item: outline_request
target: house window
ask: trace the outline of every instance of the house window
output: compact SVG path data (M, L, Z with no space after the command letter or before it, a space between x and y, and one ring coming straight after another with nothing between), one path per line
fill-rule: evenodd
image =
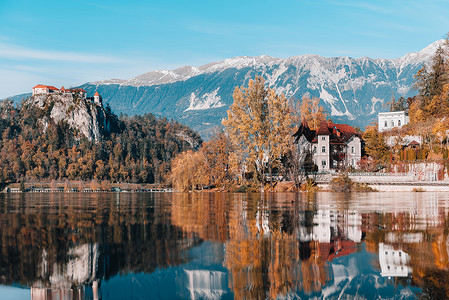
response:
M325 136L322 136L321 140L324 141L326 140Z
M398 120L398 126L401 126L401 120Z
M351 148L351 153L355 153L355 148L353 145Z
M391 126L394 127L394 121L391 121Z
M325 167L326 165L326 160L322 160L322 166Z
M351 163L354 167L355 166L354 159L352 159Z
M313 153L316 154L317 152L317 146L314 146L313 149Z
M388 127L387 122L386 120L384 123L384 126L385 128Z
M322 153L325 153L326 151L326 147L324 146L322 146Z

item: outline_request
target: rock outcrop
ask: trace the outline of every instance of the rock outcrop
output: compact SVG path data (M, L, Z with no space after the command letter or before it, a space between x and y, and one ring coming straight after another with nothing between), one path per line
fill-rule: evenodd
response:
M55 93L51 94L44 94L32 96L25 101L25 106L33 106L43 111L43 116L40 122L45 132L51 120L55 123L66 122L75 132L77 138L82 138L83 136L92 141L100 141L104 135L110 133L110 124L108 115L105 109L100 105L91 101L91 99L74 94L64 93Z

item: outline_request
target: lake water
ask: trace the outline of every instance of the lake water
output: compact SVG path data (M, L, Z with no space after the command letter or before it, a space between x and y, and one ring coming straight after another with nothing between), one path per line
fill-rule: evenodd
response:
M328 193L244 194L150 193L62 194L0 194L0 245L0 299L274 299L278 298L297 299L313 298L406 299L424 298L439 299L449 298L449 193L378 193L348 194Z

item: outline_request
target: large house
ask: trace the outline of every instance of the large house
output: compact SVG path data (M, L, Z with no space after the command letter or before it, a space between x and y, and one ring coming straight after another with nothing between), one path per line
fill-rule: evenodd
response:
M399 128L409 123L409 120L408 111L396 111L392 112L382 112L378 114L378 131L381 132L385 131L390 130L395 127Z
M298 146L299 158L301 162L305 161L310 154L313 160L318 167L318 171L326 171L330 169L341 169L351 166L356 167L361 158L362 145L362 141L360 136L353 127L345 124L336 124L330 121L322 121L318 130L311 130L305 121L302 122L297 132L294 134L295 142Z

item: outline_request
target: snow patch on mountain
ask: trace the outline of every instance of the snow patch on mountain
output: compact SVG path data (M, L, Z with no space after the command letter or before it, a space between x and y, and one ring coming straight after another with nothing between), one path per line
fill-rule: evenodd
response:
M218 92L220 88L219 87L213 91L212 92L203 94L201 97L197 97L194 92L191 93L190 98L190 103L189 107L184 111L199 110L203 110L213 108L217 108L222 107L226 104L221 103L221 98L218 94Z
M244 86L257 75L263 76L268 87L275 89L277 94L283 93L287 98L300 99L305 95L322 98L320 103L336 121L363 127L374 121L377 113L387 109L378 103L385 103L393 97L412 97L418 92L413 89L414 76L424 63L429 62L435 50L445 42L441 40L433 43L419 52L407 54L399 58L393 59L363 57L359 58L341 57L323 57L316 55L303 55L280 59L267 56L248 57L244 56L231 58L197 67L187 66L172 70L152 71L125 81L119 80L102 81L82 86L89 92L99 91L115 111L131 114L150 112L171 118L178 119L202 133L221 122L226 113L226 109L207 111L211 108L227 107L231 104L233 91L236 86ZM196 110L195 114L189 113Z
M371 100L372 104L372 108L369 114L372 115L370 114L375 114L376 112L376 108L375 110L376 103L380 102L382 104L385 102L381 99L374 97L373 96Z
M338 100L327 91L323 88L322 88L320 93L320 97L323 101L327 103L331 109L330 114L332 116L344 116L345 114L336 109L334 105Z
M179 81L184 81L201 74L208 74L234 68L238 70L248 67L265 71L271 69L272 73L267 76L267 84L270 86L275 86L280 78L287 72L289 66L295 66L298 70L309 69L311 77L309 83L311 88L317 89L316 83L326 79L337 82L348 76L345 68L337 68L343 65L349 66L349 73L353 72L351 68L353 60L362 66L373 63L383 70L393 65L396 69L397 76L400 76L404 69L411 65L421 64L423 60L428 60L434 54L436 49L444 44L445 40L438 40L417 53L410 53L396 59L373 59L365 57L353 59L348 57L332 58L327 58L316 55L303 55L280 59L264 55L253 57L243 56L230 58L225 60L211 63L197 67L185 66L172 70L161 70L148 72L137 76L128 80L114 79L92 82L92 84L101 85L109 85L116 84L126 86L149 86L173 83ZM296 74L297 77L302 74ZM390 76L385 74L387 78Z

